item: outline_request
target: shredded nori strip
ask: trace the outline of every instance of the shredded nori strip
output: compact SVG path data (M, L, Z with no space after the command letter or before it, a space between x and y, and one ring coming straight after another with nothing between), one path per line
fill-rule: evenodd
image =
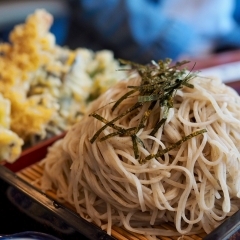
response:
M133 147L135 159L138 159L139 157L139 152L137 142L137 138L135 134L131 135L131 136L133 144Z
M90 141L92 143L96 140L103 130L107 128L108 126L114 128L117 126L113 123L125 116L132 111L142 106L144 104L137 102L136 104L123 113L119 115L119 116L108 122L106 122L106 124L96 132ZM98 119L98 120L102 120L103 119L100 115L94 113L89 115L90 116L92 116ZM122 127L120 130L120 133L123 133L124 129Z
M206 129L202 129L202 130L197 131L190 134L184 137L178 141L166 148L162 150L160 150L156 153L158 154L151 154L144 159L140 159L139 161L140 163L144 163L148 160L152 159L153 158L157 158L162 156L166 153L173 149L177 148L178 147L184 142L185 142L190 139L206 132L208 131Z
M119 104L129 96L138 91L136 90L132 90L130 91L125 94L118 100L117 101L114 105L113 104L112 111L114 111L116 109Z
M161 118L155 125L150 133L153 137L157 132L166 122L170 108L173 108L173 99L177 90L182 88L184 86L190 88L195 88L189 81L197 75L191 72L182 67L190 61L177 62L175 65L171 65L171 59L160 60L158 63L154 62L148 65L144 65L120 59L120 63L129 65L138 72L141 78L141 82L139 86L127 86L131 90L126 93L115 102L111 110L113 111L126 99L130 97L138 97L137 102L131 107L112 120L107 120L95 112L89 115L106 124L98 130L90 140L92 144L100 136L100 141L104 141L112 137L117 136L123 137L127 136L131 137L135 159L139 159L140 155L138 146L140 145L144 148L144 143L137 135L140 129L144 128L156 104L159 104L159 107L163 108L163 113ZM144 113L136 127L126 129L115 124L115 122L137 109L143 107L144 104L150 104ZM163 150L159 150L157 154L153 155L152 154L143 159L140 159L139 162L143 163L151 159L160 157L174 148L179 147L184 142L200 134L202 134L207 131L203 129L188 135L184 137L180 140ZM100 135L107 126L117 131L115 131L101 138ZM124 69L125 71L130 69Z

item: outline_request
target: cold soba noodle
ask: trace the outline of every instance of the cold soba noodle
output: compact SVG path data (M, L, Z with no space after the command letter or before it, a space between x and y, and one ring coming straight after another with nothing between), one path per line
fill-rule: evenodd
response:
M151 238L158 235L169 236L200 233L203 229L207 234L218 226L226 217L231 215L239 209L240 185L240 156L239 152L240 142L240 99L236 92L222 83L219 79L194 77L186 85L174 92L173 98L169 99L168 104L173 100L173 105L168 108L160 103L152 104L148 101L131 111L111 124L106 124L139 102L139 95L135 92L119 103L113 111L113 104L132 89L128 86L140 86L142 81L141 76L136 76L128 80L120 82L104 94L93 103L89 112L97 114L87 115L69 131L64 139L59 141L49 149L47 157L43 160L44 172L42 180L42 190L55 189L58 197L73 204L80 215L102 227L110 234L112 225L120 225L133 232L139 233ZM141 118L143 123L135 135L124 135L123 129L134 129L141 124ZM176 231L161 228L161 223L174 223ZM155 127L165 116L167 116L164 124ZM192 83L194 88L188 87Z

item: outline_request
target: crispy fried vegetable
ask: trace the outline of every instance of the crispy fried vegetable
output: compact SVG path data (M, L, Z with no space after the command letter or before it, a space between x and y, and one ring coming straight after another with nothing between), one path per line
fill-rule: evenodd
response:
M89 102L96 98L119 80L125 78L126 72L116 72L120 64L114 57L113 52L107 50L103 50L95 52L89 49L79 48L72 50L66 47L62 47L56 44L55 37L49 30L53 22L53 16L44 9L36 9L36 11L28 16L25 22L14 27L10 34L9 43L0 43L0 93L11 102L10 124L10 128L28 144L33 144L40 139L59 134L64 131L68 130L70 126L77 122L85 112Z
M10 127L11 120L10 116L11 108L11 102L7 99L6 99L0 94L0 161L5 160L12 163L13 162L19 157L21 153L21 149L23 144L23 140L15 133L9 129Z

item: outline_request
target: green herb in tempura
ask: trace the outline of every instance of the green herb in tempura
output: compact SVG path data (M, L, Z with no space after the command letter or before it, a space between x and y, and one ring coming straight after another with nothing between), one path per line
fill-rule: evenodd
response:
M138 101L124 112L120 114L112 120L107 120L95 112L89 115L106 124L98 130L90 140L92 144L100 135L103 130L109 127L115 131L101 138L100 141L106 140L114 136L127 136L131 137L135 158L139 160L139 144L144 148L144 143L137 135L140 129L145 128L146 123L157 103L160 108L163 108L163 113L160 119L153 128L150 135L154 136L160 128L164 126L168 116L170 108L173 108L173 99L176 93L176 91L184 86L190 88L195 87L188 82L197 75L186 70L183 66L190 62L186 61L179 62L174 65L171 65L171 59L166 59L165 61L161 60L158 63L154 62L148 65L143 65L124 60L120 60L121 63L129 65L138 72L141 77L141 81L139 86L127 86L130 90L115 102L112 108L112 112L126 99L133 96L138 96ZM116 125L115 122L137 109L141 109L146 103L148 107L147 108L136 126L131 128L124 128ZM160 149L157 154L147 156L145 159L140 159L139 162L143 163L150 159L160 157L164 154L173 149L180 146L184 142L206 131L207 130L203 129L184 137L180 140L165 149Z

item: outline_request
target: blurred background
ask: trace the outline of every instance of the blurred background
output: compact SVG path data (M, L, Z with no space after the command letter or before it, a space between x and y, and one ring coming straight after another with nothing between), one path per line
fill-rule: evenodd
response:
M56 42L60 45L66 45L73 49L80 47L85 47L94 50L109 49L114 51L116 57L120 57L144 63L154 60L162 59L168 57L175 59L179 59L186 56L195 57L205 56L210 53L220 52L228 50L237 49L240 47L240 1L233 0L159 0L58 0L0 0L0 41L8 41L8 34L16 24L23 23L28 15L34 12L34 9L43 8L50 12L54 17L54 23L51 29L52 33L56 36Z
M57 43L61 45L65 43L68 33L69 29L70 15L69 7L66 1L53 0L47 1L49 0L0 0L0 41L4 42L8 41L8 37L9 33L17 24L24 23L28 15L33 13L36 9L43 8L50 12L54 17L54 22L51 29L51 33L52 31L56 37Z

